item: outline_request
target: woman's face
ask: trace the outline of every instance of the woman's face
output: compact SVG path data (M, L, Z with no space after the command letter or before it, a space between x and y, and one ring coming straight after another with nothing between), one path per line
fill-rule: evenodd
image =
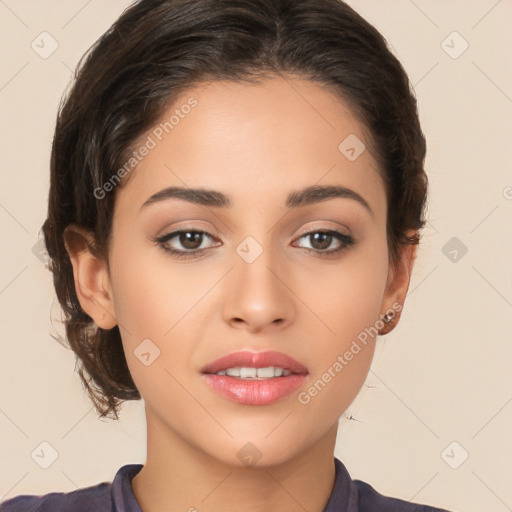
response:
M366 377L374 353L375 330L369 331L397 298L386 288L390 281L386 236L386 196L375 161L364 147L365 139L361 124L331 94L312 82L278 78L255 85L216 82L186 91L138 145L138 163L125 187L117 191L109 258L110 274L106 286L111 293L113 317L119 325L130 373L145 402L148 421L221 461L242 465L241 448L261 454L261 464L275 464L293 457L325 436L358 393ZM210 363L236 351L283 353L302 364L308 373L290 376L288 394L276 376L270 381L241 380L234 377L205 377L203 370ZM353 191L344 196L316 194L301 196L310 187L341 187ZM190 195L195 188L212 192L216 201L200 204L207 194ZM183 189L180 198L160 193L171 186ZM221 394L208 382L229 383ZM167 250L188 251L184 260ZM168 236L179 229L185 234Z

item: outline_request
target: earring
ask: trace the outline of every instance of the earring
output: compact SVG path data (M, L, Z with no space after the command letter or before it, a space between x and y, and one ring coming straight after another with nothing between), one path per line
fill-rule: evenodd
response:
M392 316L387 313L383 316L382 320L386 323L389 323L392 319L394 315Z
M395 315L394 311L393 314L386 313L386 314L382 316L382 321L388 326L386 327L390 327L389 325L391 321ZM387 328L385 329L379 330L378 333L380 335L386 334L390 331Z

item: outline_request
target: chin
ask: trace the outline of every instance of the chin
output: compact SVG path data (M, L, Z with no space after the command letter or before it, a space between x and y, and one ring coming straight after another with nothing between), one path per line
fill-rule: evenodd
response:
M276 466L288 462L293 459L306 448L302 445L302 433L296 436L289 430L284 429L280 432L277 431L283 426L275 428L279 421L275 422L271 429L257 429L246 431L239 436L231 430L236 439L230 439L228 444L223 444L220 439L216 446L221 449L211 454L220 461L238 468L262 468Z

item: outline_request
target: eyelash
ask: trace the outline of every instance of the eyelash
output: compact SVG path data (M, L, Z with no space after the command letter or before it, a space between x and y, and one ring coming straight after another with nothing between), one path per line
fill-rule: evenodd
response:
M215 238L208 233L202 230L182 229L154 238L153 241L165 251L178 259L188 259L198 257L209 249L197 249L185 251L170 248L166 245L168 241L183 233L198 233L206 236L211 239ZM298 238L300 239L318 233L331 235L343 244L335 250L322 250L307 248L301 248L308 252L312 252L322 257L330 257L348 249L352 247L356 244L356 240L352 237L333 230L324 230L320 229L305 233Z

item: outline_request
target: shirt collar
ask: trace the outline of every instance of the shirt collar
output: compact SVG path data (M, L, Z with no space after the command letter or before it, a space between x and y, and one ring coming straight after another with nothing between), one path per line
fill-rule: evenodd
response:
M340 460L334 457L335 471L335 479L334 486L327 504L323 512L358 512L358 500L357 489L352 480L346 468ZM113 508L114 512L142 512L141 508L136 500L131 484L132 478L143 468L143 464L129 464L121 467L116 474L112 483L112 490Z
M136 500L132 489L131 482L132 478L143 468L143 464L129 464L121 467L116 474L112 483L113 512L142 512L141 508Z
M335 483L329 500L323 512L358 512L358 494L357 489L346 468L340 460L334 457L335 471Z

